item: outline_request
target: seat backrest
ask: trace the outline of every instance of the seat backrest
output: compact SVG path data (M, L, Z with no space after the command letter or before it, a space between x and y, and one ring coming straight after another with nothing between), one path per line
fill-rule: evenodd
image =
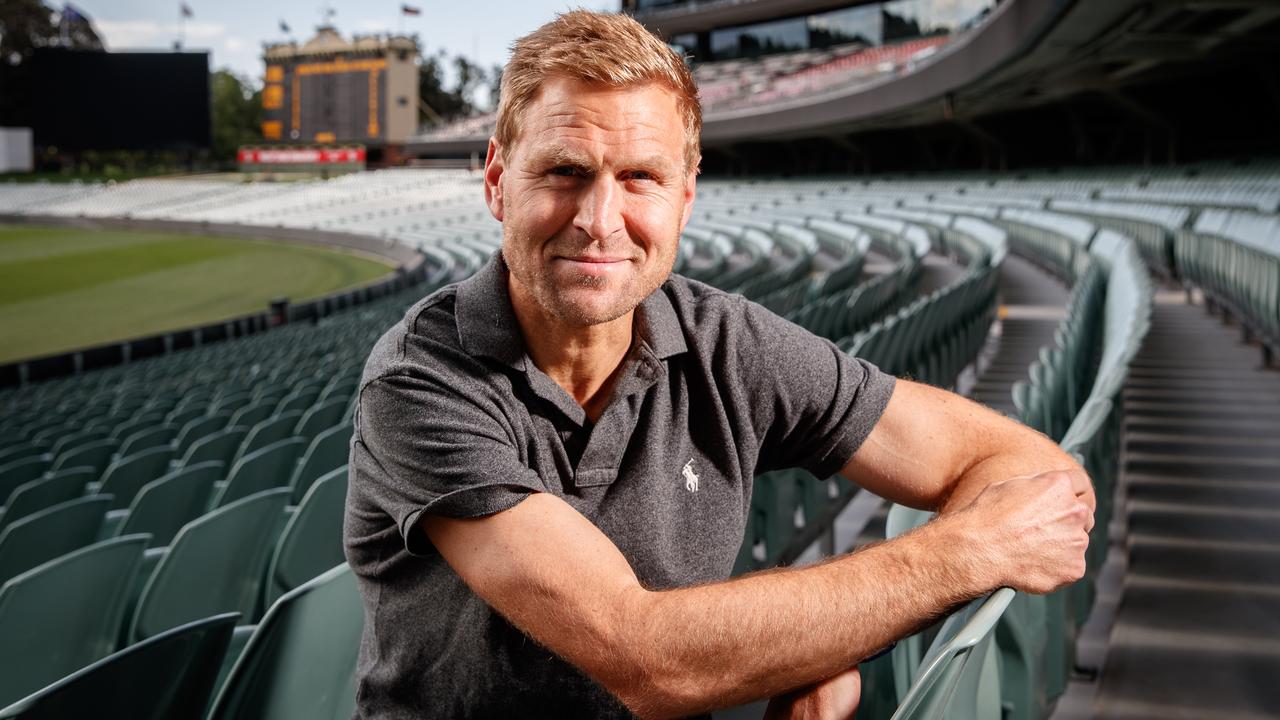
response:
M975 600L951 615L943 625L923 661L920 671L891 720L941 720L948 717L971 717L977 715L976 711L965 712L964 706L953 710L951 704L976 707L980 700L983 670L995 626L1016 593L1011 588L1001 588L989 596Z
M228 647L238 614L226 613L184 625L123 649L79 670L0 711L0 720L33 720L82 717L128 718L132 720L163 720L192 714L207 706L217 674Z
M15 459L0 466L0 499L7 499L19 486L41 478L45 475L50 463L49 459L42 455L38 455Z
M25 483L14 490L0 513L0 531L14 521L25 517L33 513L76 498L82 495L86 484L97 478L93 468L66 468L57 473Z
M226 427L230 418L230 413L220 413L212 415L201 415L194 418L183 425L176 437L174 442L175 454L180 457L184 456L191 445L196 441L208 435Z
M176 465L180 467L211 461L217 461L229 466L238 449L248 433L249 428L238 426L231 426L213 432L193 442Z
M353 426L349 423L344 423L323 431L311 442L290 481L293 492L293 503L299 503L312 483L321 476L347 464L349 457Z
M283 719L334 720L352 717L355 701L354 673L363 624L363 606L352 571L344 563L281 597L264 616L214 702L209 720L255 717Z
M281 487L287 487L293 475L296 461L307 443L303 438L291 438L271 444L244 457L229 472L225 487L213 501L213 507L220 507L266 489Z
M166 474L173 454L172 448L166 445L143 450L129 456L118 459L107 468L97 492L114 495L114 499L111 509L122 509L129 506L142 486Z
M321 432L341 422L348 403L344 397L330 400L312 407L304 413L295 430L294 434L309 439L313 438Z
M0 587L0 665L0 706L6 706L112 652L126 606L127 597L139 567L147 538L138 535L111 539L70 553L11 578Z
M196 464L171 473L147 483L137 494L130 507L128 515L118 534L148 533L152 536L149 547L159 547L168 546L182 526L202 515L215 482L222 477L224 466L218 462L207 462Z
M90 544L96 539L106 512L113 499L105 494L82 497L55 505L12 522L0 532L0 582L47 561Z
M294 410L264 419L252 427L229 465L233 465L246 455L276 442L292 437L293 431L302 415L302 411Z
M299 586L344 560L342 540L343 519L348 480L348 470L345 466L330 472L312 484L285 527L269 565L265 605L269 607L281 595Z
M255 611L265 567L281 524L289 490L282 488L256 494L204 515L189 523L180 530L142 592L127 636L135 642L196 619L224 612L239 612L247 618Z
M119 444L117 440L107 438L86 443L64 452L53 460L49 470L55 472L63 468L86 466L95 468L99 474L106 468Z
M119 450L120 456L125 457L150 448L169 445L177 434L178 429L175 425L158 423L135 431L124 438Z

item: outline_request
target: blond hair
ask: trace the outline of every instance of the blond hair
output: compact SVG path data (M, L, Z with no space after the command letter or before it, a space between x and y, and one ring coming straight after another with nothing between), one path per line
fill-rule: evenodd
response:
M684 160L687 168L695 168L700 160L701 109L697 96L697 87L683 58L631 17L620 14L603 14L582 10L575 10L564 14L516 41L512 48L512 55L503 72L494 139L505 148L520 138L520 120L530 104L535 100L545 79L550 76L561 76L623 88L652 83L663 84L674 92L685 130Z

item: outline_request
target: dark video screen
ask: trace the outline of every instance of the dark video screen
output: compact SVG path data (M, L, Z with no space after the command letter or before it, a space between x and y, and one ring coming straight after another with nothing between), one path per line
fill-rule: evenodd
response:
M178 150L207 148L210 144L210 98L208 53L198 52L126 52L118 53L41 49L33 56L34 142L39 147L54 146L71 150Z

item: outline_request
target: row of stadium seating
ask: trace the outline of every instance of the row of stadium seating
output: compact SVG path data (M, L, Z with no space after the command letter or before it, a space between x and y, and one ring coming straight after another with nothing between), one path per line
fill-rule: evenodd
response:
M878 46L853 43L812 50L804 50L761 57L696 63L692 69L704 115L712 119L718 114L775 103L836 90L846 91L881 80L896 73L910 72L918 64L926 61L953 38L948 35L938 35ZM489 112L431 128L418 138L425 141L486 140L493 134L496 123L496 112Z
M1135 218L1156 201L1099 200L1099 187L1137 183L1132 176L1120 173L1110 179L1073 181L1079 189L1063 192L1088 209L1068 214L1049 180L975 182L970 178L904 182L784 181L701 184L702 195L679 258L680 269L722 286L743 291L792 314L805 311L830 294L862 290L894 277L881 312L863 323L822 333L848 347L859 346L893 370L948 385L957 369L972 359L993 305L987 278L1007 246L1070 279L1075 289L1059 343L1018 396L1027 423L1042 426L1068 447L1081 451L1096 479L1107 480L1107 463L1115 463L1117 391L1131 350L1115 341L1118 336L1136 344L1141 335L1140 306L1121 307L1127 287L1134 304L1144 295L1135 256L1107 218L1130 224L1164 243L1179 233L1158 235L1159 224ZM303 429L301 413L340 405L349 414L353 383L369 345L426 286L402 295L325 318L313 326L286 326L268 333L107 370L0 393L5 420L0 429L0 461L7 464L32 459L45 475L17 485L44 484L55 478L47 472L74 469L78 457L100 458L59 488L71 488L99 523L86 542L105 538L90 549L124 543L136 529L131 520L145 494L135 491L127 516L111 517L101 496L111 466L125 459L95 448L58 462L67 453L103 440L118 442L111 453L128 450L132 457L144 444L157 441L155 456L182 463L197 445L192 420L206 421L212 433L235 438L233 418L246 422L269 412L236 442L225 441L226 464L243 463L271 445L244 446L252 436L288 431L283 440L295 451L305 444L288 440ZM1253 273L1234 256L1245 243L1231 240L1236 234L1256 238L1260 254L1274 258L1278 253L1267 241L1266 226L1198 220L1218 213L1268 216L1248 210L1177 205L1186 215L1182 253L1168 252L1170 274L1193 283L1203 276L1228 278L1219 292L1253 311L1259 322L1280 316L1263 274ZM171 517L165 528L156 520L157 540L129 540L150 552L166 546L172 554L179 541L208 550L196 528L237 523L221 519L246 507L266 507L265 516L288 516L300 484L295 456L284 472L277 466L271 489L210 509L216 482L229 480L220 468L162 468L170 474L204 472L186 484L204 489L166 507L195 508L196 517ZM758 482L750 537L744 545L745 568L782 556L779 536L801 537L828 510L848 500L849 487L796 478L789 496L772 479ZM424 242L438 283L470 274L496 245L497 231L472 220L438 225L439 234ZM230 610L242 612L241 627L261 617L272 596L316 573L319 564L283 583L268 574L270 554L238 581L210 578L200 590L215 582L254 590L237 595L238 604L200 605L192 613L164 615L175 623ZM126 590L124 606L105 635L86 632L85 637L113 637L116 644L99 644L76 668L139 636L161 637L170 621L140 624L142 635L133 635L139 599L149 588L136 577L119 583ZM0 590L0 617L5 607L24 608L13 623L0 623L0 637L41 637L18 634L42 602L4 602L86 548L49 560L7 581ZM963 267L963 279L913 302L911 277L918 276L921 255L929 248L952 256ZM1051 652L1044 655L1056 670L1037 670L1044 683L1005 681L1000 692L1052 696L1047 678L1061 678L1068 661ZM273 653L320 641L296 630L283 640L250 640L240 665L260 663L250 651ZM305 607L310 596L322 596L345 584L354 593L348 574L339 571L286 597ZM1246 188L1267 182L1221 181L1201 175L1201 196L1223 199L1222 185ZM1066 638L1090 596L1088 589L1057 601L1076 618L1060 632ZM259 633L280 632L282 627L265 619L287 615L289 603L276 601L260 624ZM314 541L294 546L337 548L338 525L333 521ZM23 519L5 509L0 541L33 516L19 507ZM284 688L268 681L256 687L258 702L279 701ZM1091 381L1080 377L1073 359L1096 356L1099 363ZM452 225L481 233L451 244L447 232ZM161 551L150 564L138 563L154 578L163 562ZM42 677L45 685L75 668L62 666ZM1104 377L1111 377L1112 394L1095 397ZM284 664L270 666L282 679L298 671ZM326 714L351 699L329 695ZM253 547L282 548L283 540L266 539ZM327 628L352 619L311 619ZM356 203L345 209L355 218L369 214ZM350 429L339 420L335 435L349 436ZM375 223L362 229L372 233L390 232ZM1022 599L995 599L1018 609ZM236 641L241 644L251 632L241 628ZM908 698L896 688L892 704ZM997 615L992 605L977 616ZM238 643L226 665L240 656ZM222 694L241 692L228 683ZM199 624L188 632L206 632L208 627ZM0 485L6 485L8 473L0 470ZM1122 368L1108 376L1103 367ZM1095 223L1092 233L1079 223ZM133 644L120 652L139 652ZM1039 700L1023 706L1045 707ZM843 498L830 497L833 486ZM424 177L423 188L436 181ZM60 587L74 584L62 577ZM173 443L184 443L181 455Z

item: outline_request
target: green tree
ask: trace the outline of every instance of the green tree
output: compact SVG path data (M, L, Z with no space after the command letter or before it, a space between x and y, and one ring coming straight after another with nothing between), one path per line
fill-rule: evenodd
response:
M237 150L241 145L262 142L261 130L262 114L261 91L254 89L250 81L224 68L211 74L212 130L212 159L216 162L229 162L235 159Z
M493 89L494 73L500 73L500 68L496 67L491 72L461 55L450 58L442 49L433 54L423 56L419 69L420 124L439 125L476 114L480 109L475 102L476 93L488 88L490 100L496 99ZM454 81L451 86L446 83L445 70L450 64L453 69Z

